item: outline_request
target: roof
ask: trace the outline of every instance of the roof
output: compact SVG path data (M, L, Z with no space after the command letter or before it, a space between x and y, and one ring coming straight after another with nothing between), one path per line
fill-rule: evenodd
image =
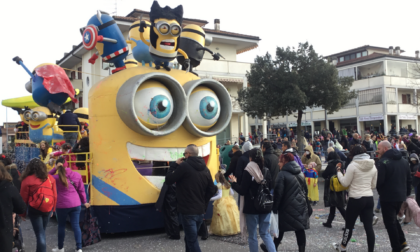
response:
M135 9L129 13L126 17L131 17L136 18L137 21L141 15L145 17L149 17L149 14L150 12L137 9ZM195 19L187 18L183 18L183 20L192 22L201 23L202 23L204 27L204 25L208 24L209 23L205 20Z
M379 47L367 45L366 45L359 47L345 51L341 52L326 56L323 58L327 58L335 56L340 56L355 52L358 52L362 50L371 49L375 49L384 50L388 51L389 49L390 48ZM406 51L401 50L401 54L402 53Z
M341 62L337 63L336 67L340 67L353 64L375 59L386 57L400 59L415 60L420 61L420 58L406 56L398 55L393 54L395 55L376 53L376 52L367 56Z

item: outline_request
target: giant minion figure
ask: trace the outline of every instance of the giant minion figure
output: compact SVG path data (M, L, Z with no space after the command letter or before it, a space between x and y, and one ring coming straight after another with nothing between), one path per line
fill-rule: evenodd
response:
M170 72L162 72L149 67L141 66L127 69L103 79L89 90L90 132L90 147L93 157L91 169L92 174L91 201L101 226L101 232L114 233L159 228L163 227L162 214L154 210L165 176L142 175L141 169L134 165L138 161L154 165L146 168L164 172L166 162L173 162L182 156L187 145L194 144L198 146L199 155L203 157L213 177L219 169L218 152L216 145L216 135L227 127L231 119L232 107L229 93L222 84L212 79L199 79L196 75L175 69ZM206 212L211 219L211 206Z
M205 51L209 52L213 57L214 60L219 60L221 56L223 59L224 57L218 53L214 53L209 49L203 46L209 46L212 41L212 37L206 34L202 28L197 25L191 24L185 26L182 31L180 41L180 46L179 44L180 49L184 50L188 56L190 60L189 69L187 69L184 63L185 59L183 55L178 55L177 60L183 67L182 69L187 71L192 72L192 68L197 67L201 62L203 58Z
M24 111L22 118L24 122L29 125L29 137L31 141L37 144L41 142L41 141L45 141L51 144L53 140L59 141L63 139L63 135L55 132L53 128L56 123L56 117L52 114L48 108L44 107L36 107L35 109L29 110Z
M134 59L140 63L141 63L144 67L147 62L151 68L154 60L152 57L149 52L149 46L144 43L143 42L140 36L139 28L140 26L140 21L135 21L131 26L129 32L129 40L127 40L127 43L131 44L131 48L133 55ZM150 43L150 29L151 25L149 21L145 21L146 25L146 27L143 34L145 40Z
M183 50L179 48L179 42L183 17L183 7L181 5L173 9L167 6L165 8L161 8L157 1L154 1L149 15L151 24L150 33L150 43L146 39L147 25L146 21L140 21L140 35L142 42L148 46L150 54L154 60L155 66L158 71L162 66L168 71L170 71L169 62L174 60L176 57L178 52L184 56L186 65L189 65L189 59L187 55ZM189 70L189 67L185 68Z
M80 29L83 37L83 44L86 50L91 50L95 48L99 51L90 58L88 63L94 64L99 54L104 62L113 63L116 67L112 72L113 74L126 68L124 62L125 57L128 55L128 47L121 31L113 18L106 13L98 10L96 15L89 20L87 26Z

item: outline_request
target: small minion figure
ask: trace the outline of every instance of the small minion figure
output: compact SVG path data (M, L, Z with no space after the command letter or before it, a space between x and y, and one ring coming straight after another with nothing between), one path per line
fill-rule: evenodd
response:
M139 29L140 25L140 21L135 21L131 26L129 32L129 38L126 42L131 45L131 49L135 60L140 63L144 66L148 63L151 68L154 60L150 54L149 50L149 46L144 43L141 38L140 35ZM150 29L151 25L149 21L144 21L146 24L146 28L143 30L145 30L143 34L144 38L147 42L150 42ZM127 68L129 67L127 64Z

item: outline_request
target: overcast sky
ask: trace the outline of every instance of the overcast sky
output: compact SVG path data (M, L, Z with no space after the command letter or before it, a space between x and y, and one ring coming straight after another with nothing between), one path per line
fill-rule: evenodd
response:
M419 14L420 0L388 1L371 0L335 1L331 0L281 1L265 1L211 0L207 1L189 0L159 0L161 6L168 5L173 8L180 4L184 6L184 17L208 20L207 28L214 28L213 20L217 18L221 20L221 30L257 36L261 38L260 45L257 49L238 55L237 61L252 62L256 55L261 55L267 52L274 54L276 47L297 46L299 42L309 41L320 55L327 55L366 45L384 47L399 46L406 51L403 55L414 56L414 52L420 49ZM2 76L0 86L0 100L30 95L23 86L30 78L23 69L12 61L13 57L20 56L31 71L36 65L43 63L54 63L81 41L80 28L86 25L88 20L100 9L111 13L115 11L115 3L117 3L117 15L125 16L135 8L149 11L153 0L73 0L67 1L57 0L51 1L15 0L2 3L2 13L0 17L2 29L0 72ZM7 122L15 122L19 120L16 112L8 108ZM6 108L0 105L0 123L6 122Z

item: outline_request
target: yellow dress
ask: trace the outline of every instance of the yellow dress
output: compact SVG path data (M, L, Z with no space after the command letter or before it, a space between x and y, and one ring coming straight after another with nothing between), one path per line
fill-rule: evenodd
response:
M222 236L236 235L240 233L239 212L238 207L235 200L230 194L231 189L226 189L219 184L218 183L219 191L219 195L221 193L221 198L217 199L213 204L213 214L212 221L210 227L211 232L215 235Z
M47 154L45 158L45 160L42 156L42 153L40 156L41 161L46 165L47 169L47 171L49 171L53 168L49 163L50 157L51 159L50 154L51 154L53 150L52 147L49 147Z
M314 202L318 202L319 200L318 180L318 179L311 178L305 177L306 181L308 190L308 197L310 201ZM314 188L314 184L316 185Z

